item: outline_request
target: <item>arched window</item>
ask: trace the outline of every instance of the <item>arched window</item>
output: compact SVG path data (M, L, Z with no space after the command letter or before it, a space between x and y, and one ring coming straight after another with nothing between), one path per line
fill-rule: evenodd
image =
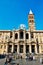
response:
M29 34L27 32L26 34L26 39L30 38L29 37Z
M23 31L20 31L20 39L23 39Z
M31 23L31 19L29 22Z
M16 33L15 35L15 39L18 39L18 34Z

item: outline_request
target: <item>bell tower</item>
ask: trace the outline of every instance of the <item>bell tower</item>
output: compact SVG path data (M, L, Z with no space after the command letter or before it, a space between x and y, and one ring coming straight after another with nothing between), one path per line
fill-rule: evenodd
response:
M35 28L34 16L33 12L30 10L28 17L29 29L30 30L32 31L36 29Z

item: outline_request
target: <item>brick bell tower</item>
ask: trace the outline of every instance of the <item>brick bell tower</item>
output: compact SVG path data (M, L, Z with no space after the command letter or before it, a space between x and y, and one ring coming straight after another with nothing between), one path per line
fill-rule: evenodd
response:
M29 29L30 30L32 31L36 29L35 28L34 16L33 12L30 10L28 17Z

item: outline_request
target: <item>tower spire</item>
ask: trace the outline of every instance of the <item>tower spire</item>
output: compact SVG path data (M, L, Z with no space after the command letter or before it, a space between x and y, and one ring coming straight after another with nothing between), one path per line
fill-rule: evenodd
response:
M32 10L30 8L29 14L33 14Z

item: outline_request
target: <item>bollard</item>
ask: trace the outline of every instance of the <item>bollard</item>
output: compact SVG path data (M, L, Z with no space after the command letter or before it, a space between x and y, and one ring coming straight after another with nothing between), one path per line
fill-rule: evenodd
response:
M35 60L35 56L33 56L33 60Z
M42 58L40 58L40 63L42 63Z

